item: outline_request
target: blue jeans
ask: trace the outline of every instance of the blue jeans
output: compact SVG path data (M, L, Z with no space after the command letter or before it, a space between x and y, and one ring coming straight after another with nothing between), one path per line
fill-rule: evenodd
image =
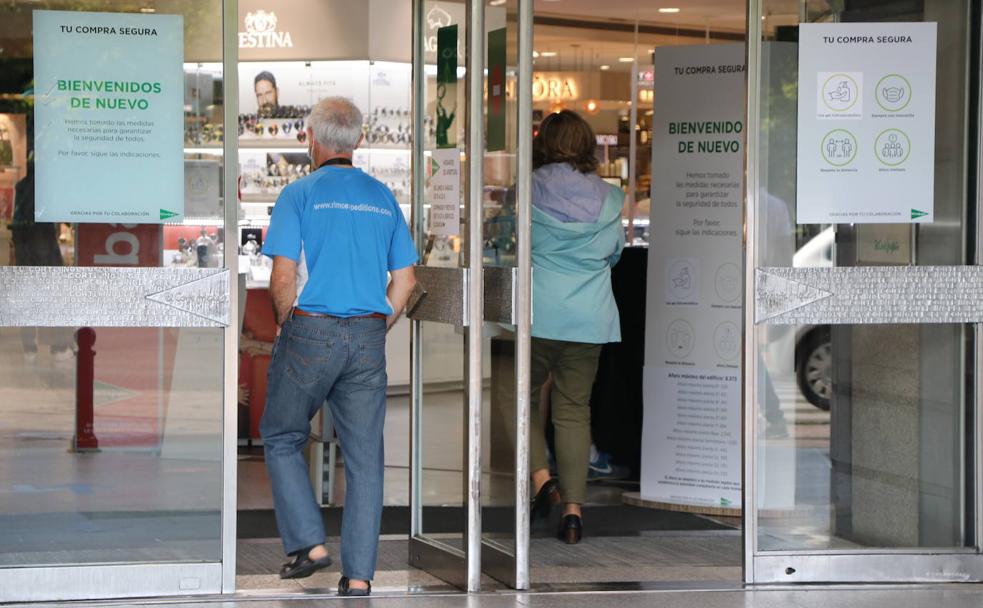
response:
M353 579L372 580L376 564L383 496L384 464L383 428L385 416L387 380L385 354L386 320L378 318L319 318L292 315L284 325L274 347L269 373L267 401L260 428L265 447L265 459L272 486L276 518L285 551L289 555L326 541L320 508L311 486L303 453L309 436L311 420L327 399L340 442L345 465L346 491L342 529L342 573Z

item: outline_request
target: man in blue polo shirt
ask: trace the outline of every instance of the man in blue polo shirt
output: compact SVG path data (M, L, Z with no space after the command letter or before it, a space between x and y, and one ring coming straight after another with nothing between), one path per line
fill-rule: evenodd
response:
M385 352L386 333L402 312L415 283L413 267L418 255L395 197L383 184L352 166L353 151L362 141L362 114L350 100L335 97L322 100L312 111L306 128L314 173L285 187L275 205L262 253L274 259L270 289L279 330L270 367L267 400L260 428L272 487L277 522L286 554L295 558L281 568L280 578L303 578L331 564L320 509L311 487L303 454L310 430L310 422L327 398L345 461L346 494L342 532L342 575L338 590L340 595L368 595L375 568L383 495L383 434L387 382Z

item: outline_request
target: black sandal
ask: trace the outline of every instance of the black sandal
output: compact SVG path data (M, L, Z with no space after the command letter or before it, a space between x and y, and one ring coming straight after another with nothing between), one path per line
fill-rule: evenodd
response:
M328 567L334 562L329 555L317 560L310 559L309 554L311 547L297 552L293 561L283 565L280 571L279 575L281 579L295 579L308 577L318 571Z
M338 596L369 596L371 593L371 582L365 581L368 586L366 589L356 588L352 588L350 585L350 578L346 576L344 576L339 580L338 589Z

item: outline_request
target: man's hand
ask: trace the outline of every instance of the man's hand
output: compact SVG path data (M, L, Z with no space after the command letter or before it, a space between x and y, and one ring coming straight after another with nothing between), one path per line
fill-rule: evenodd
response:
M393 314L387 318L387 329L391 329L400 317L411 294L416 284L415 273L413 265L400 269L391 271L391 280L387 289L387 298L393 309Z
M273 305L273 311L278 329L286 321L289 316L297 295L297 263L287 257L275 256L273 262L273 267L270 280L270 293Z

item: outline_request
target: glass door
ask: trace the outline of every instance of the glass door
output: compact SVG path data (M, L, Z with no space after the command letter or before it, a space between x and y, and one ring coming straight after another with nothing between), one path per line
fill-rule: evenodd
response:
M928 0L916 4L812 2L793 7L771 0L749 2L746 314L745 498L746 580L751 583L961 581L981 580L979 473L979 223L978 151L980 9L977 3Z
M532 121L532 1L515 0L486 7L485 24L486 52L484 71L486 92L483 209L484 318L490 374L483 413L486 422L482 440L485 446L482 467L482 571L513 588L528 589L529 504L528 437L529 403L529 358L531 311L530 200Z
M222 132L236 133L235 72L235 14L222 0L191 3L59 2L57 11L40 10L37 2L11 1L0 6L0 47L0 254L0 602L223 593L235 591L235 356L238 334L237 243L224 237L237 232L235 137L223 141Z
M516 124L516 77L514 65L517 30L516 5L488 7L480 0L465 2L426 1L414 2L414 187L412 224L423 263L417 268L418 287L406 308L412 327L411 514L410 563L471 592L480 589L482 571L512 586L527 586L528 525L525 504L528 499L526 462L528 406L529 280L528 188L515 180L524 173L528 177L531 142L522 143L517 160L518 132L531 132L531 111L527 102L525 123ZM531 82L531 28L525 39L527 81Z
M481 318L481 277L480 238L475 238L475 228L480 231L480 205L471 205L473 191L481 192L481 166L467 161L480 156L482 137L479 122L472 126L470 118L481 115L481 39L474 49L471 31L481 32L480 9L472 15L473 3L415 0L414 7L413 103L414 107L412 230L422 258L417 271L418 285L406 308L411 325L411 531L409 562L467 591L480 589L480 522L479 495L481 451L481 404L483 379L482 324L471 320Z

